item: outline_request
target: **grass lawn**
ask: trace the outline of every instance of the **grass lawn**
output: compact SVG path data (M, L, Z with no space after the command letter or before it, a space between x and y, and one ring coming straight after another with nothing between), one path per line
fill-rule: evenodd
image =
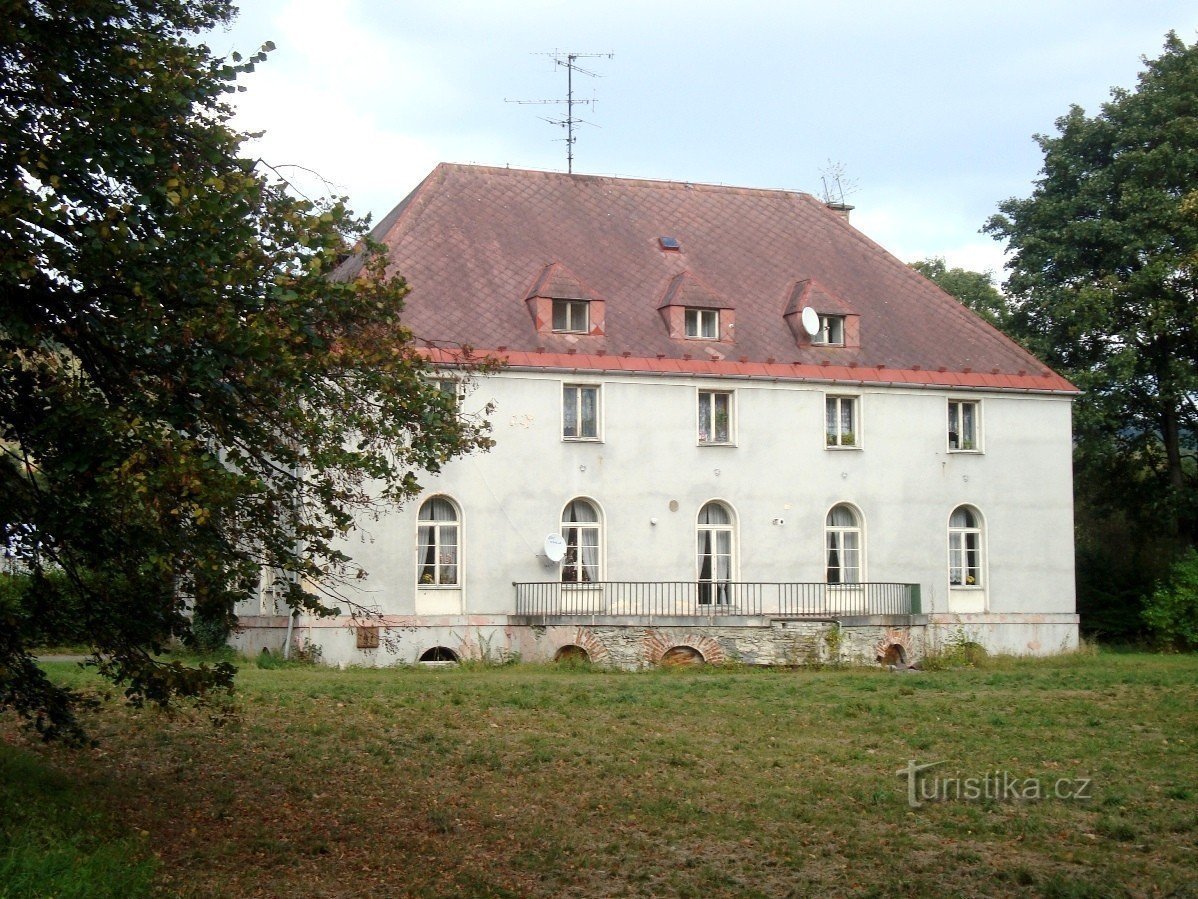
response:
M900 674L874 670L771 671L710 669L620 673L535 667L423 670L242 669L235 716L217 728L194 709L174 717L127 709L112 699L90 725L101 746L80 751L32 746L6 717L0 726L0 896L573 896L1046 895L1051 896L1198 895L1198 656L1091 654L1038 661L992 660L976 669ZM911 807L904 770L910 761L944 763L926 773L918 796L936 791L950 796ZM55 852L81 860L74 881L53 881ZM56 677L104 688L67 663L49 665ZM1003 799L968 799L968 779ZM1010 783L1022 794L1040 788L1041 799L1009 799ZM1088 798L1057 798L1058 784Z

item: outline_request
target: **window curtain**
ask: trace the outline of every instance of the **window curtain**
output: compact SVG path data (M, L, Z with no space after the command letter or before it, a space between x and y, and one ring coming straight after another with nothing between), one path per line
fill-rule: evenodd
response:
M731 583L732 540L731 519L727 509L716 503L709 503L701 509L698 521L699 527L697 544L698 556L699 604L726 603L730 601Z
M860 535L858 521L852 510L845 506L836 506L829 513L826 521L827 529L827 550L826 581L830 584L854 584L860 582Z
M563 580L577 582L597 582L599 578L599 540L598 513L590 503L576 499L567 505L563 523L564 534L567 546L566 565L563 571Z
M458 564L457 515L452 503L443 498L435 497L423 503L417 519L430 524L420 524L418 530L418 556L420 568L419 583L426 585L456 585Z
M950 518L949 551L949 576L951 585L966 586L979 586L981 581L980 539L981 535L978 520L967 507L958 507L952 514Z

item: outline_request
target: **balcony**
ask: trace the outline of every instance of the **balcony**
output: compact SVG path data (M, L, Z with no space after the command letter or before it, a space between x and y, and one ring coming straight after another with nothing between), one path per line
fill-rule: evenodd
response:
M607 581L586 583L516 582L516 616L536 622L557 618L711 619L752 618L832 619L921 615L920 585L876 582L853 584L696 581L650 582Z

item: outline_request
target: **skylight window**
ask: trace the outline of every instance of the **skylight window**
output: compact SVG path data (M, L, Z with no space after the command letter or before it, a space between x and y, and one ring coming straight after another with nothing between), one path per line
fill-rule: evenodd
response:
M679 240L675 237L671 236L662 236L658 239L663 250L672 251L681 251L681 246Z

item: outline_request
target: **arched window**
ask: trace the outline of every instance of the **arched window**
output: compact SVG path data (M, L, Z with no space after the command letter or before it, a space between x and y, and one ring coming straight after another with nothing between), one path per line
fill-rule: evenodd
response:
M418 513L418 555L417 559L418 583L423 586L456 586L459 582L459 524L457 511L453 503L444 497L432 497L424 502Z
M733 520L729 509L720 502L712 501L703 506L699 513L697 525L697 550L698 600L700 604L726 604L731 602L731 582L733 574Z
M862 544L860 522L858 516L850 506L842 504L834 507L829 511L826 521L826 583L831 584L857 584L861 582L862 557Z
M949 525L949 584L954 587L981 587L983 583L982 536L981 518L975 510L967 506L959 506L951 515Z
M589 583L600 581L600 519L598 511L592 503L583 499L575 499L568 503L563 511L561 529L566 545L561 578L563 583Z

